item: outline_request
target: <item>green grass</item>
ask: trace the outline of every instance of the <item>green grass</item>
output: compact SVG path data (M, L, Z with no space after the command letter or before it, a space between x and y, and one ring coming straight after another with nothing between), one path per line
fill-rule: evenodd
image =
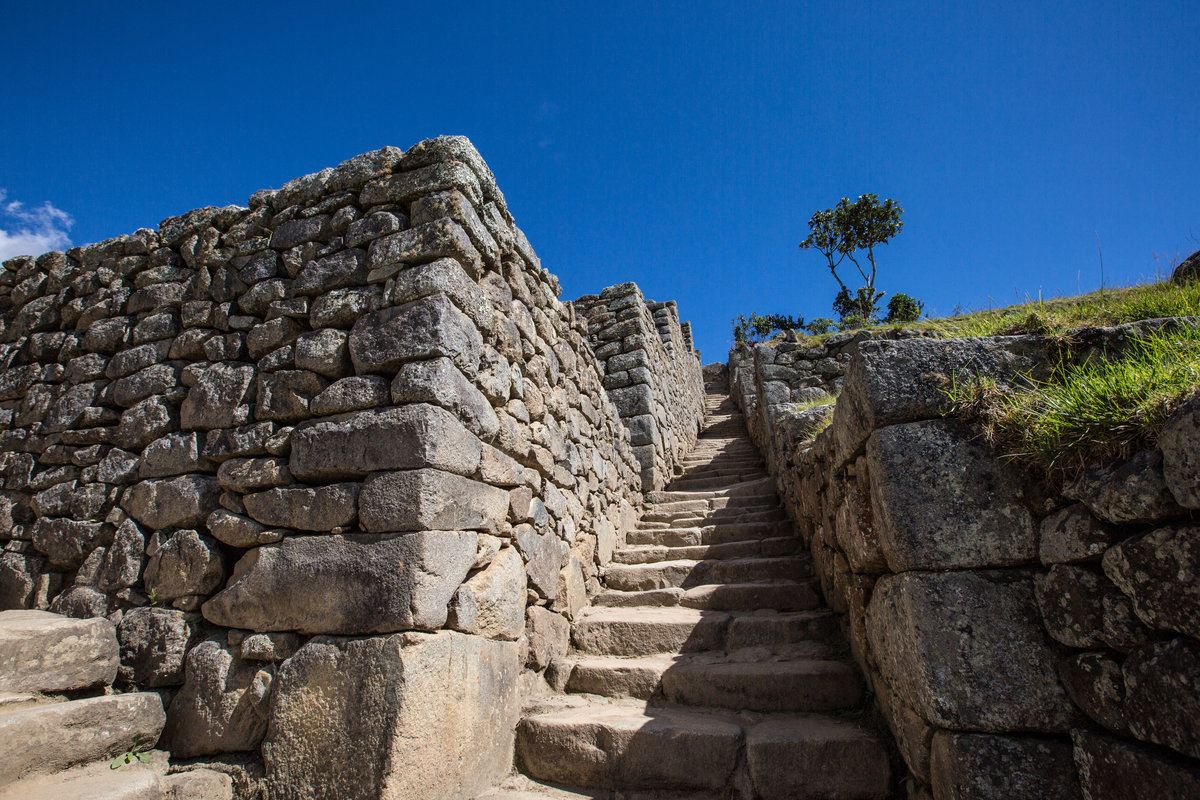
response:
M980 420L990 441L1005 455L1032 462L1055 471L1073 473L1086 464L1126 457L1139 447L1154 442L1168 416L1177 405L1200 389L1200 328L1185 328L1135 339L1118 360L1091 359L1081 364L1062 361L1045 382L1030 381L1024 389L1001 385L987 378L950 390L955 411L970 419Z
M870 330L904 329L924 330L944 338L973 337L1035 333L1057 335L1077 327L1110 326L1143 319L1179 316L1200 316L1200 281L1180 286L1167 281L1104 290L1076 296L1051 298L1030 298L1027 302L1002 308L981 310L953 316L919 320L912 323L873 326ZM834 333L815 336L801 336L799 341L810 346L821 344Z

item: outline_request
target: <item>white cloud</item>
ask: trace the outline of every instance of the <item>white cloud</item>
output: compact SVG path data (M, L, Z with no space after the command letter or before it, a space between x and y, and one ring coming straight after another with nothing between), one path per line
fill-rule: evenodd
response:
M28 208L20 201L7 201L7 191L0 188L0 262L19 255L38 255L50 250L63 249L71 244L68 232L74 221L68 213L55 207L48 201L39 206Z

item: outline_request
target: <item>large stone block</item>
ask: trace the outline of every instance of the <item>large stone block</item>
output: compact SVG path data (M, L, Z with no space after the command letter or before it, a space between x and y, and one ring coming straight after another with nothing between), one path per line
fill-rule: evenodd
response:
M192 648L186 659L186 681L169 706L163 742L176 758L189 758L220 753L256 750L267 729L267 708L274 672L259 662L244 660L217 641L207 640Z
M202 606L205 619L220 625L257 631L294 631L311 634L359 635L441 627L446 621L448 602L474 563L477 550L477 535L469 532L425 531L394 536L356 534L291 538L249 551L237 564L230 585Z
M970 568L1013 565L1034 559L1038 548L1031 515L1022 502L1018 482L1006 471L976 431L952 421L935 420L887 427L876 431L867 442L867 458L872 490L872 502L880 544L891 570Z
M1049 364L1045 339L1034 336L960 339L924 339L863 341L847 368L842 394L836 407L831 428L834 439L834 458L839 465L857 454L871 432L880 427L937 417L948 402L945 391L956 381L960 383L983 375L1004 382L1019 380L1018 376L1029 374L1036 378L1045 376Z
M1162 528L1145 535L1128 539L1110 548L1105 554L1102 562L1105 574L1132 600L1136 615L1150 627L1175 631L1200 639L1200 582L1195 577L1200 574L1200 527L1187 526L1174 528Z
M506 518L509 502L509 492L455 474L434 469L418 469L396 472L373 473L364 482L359 502L360 526L371 532L437 530L472 530L495 531Z
M247 514L257 522L270 527L288 528L305 531L328 532L351 525L357 516L357 500L359 492L359 483L339 483L324 486L312 487L296 486L280 487L244 496L243 501Z
M523 560L516 548L508 547L499 551L490 564L466 581L458 590L451 605L451 627L466 633L476 633L490 638L517 639L525 629L526 578Z
M475 375L482 349L482 337L469 318L456 308L444 294L438 294L399 306L364 315L352 328L349 340L350 353L356 372L381 374L391 378L401 366L408 361L442 357L450 358L467 375Z
M111 528L100 522L88 522L62 518L41 518L33 525L31 535L33 546L40 552L46 555L53 566L65 569L75 568L81 565L86 557L112 533Z
M253 366L224 363L217 363L208 367L189 391L180 411L181 426L186 430L207 430L239 426L249 421L255 383L256 370Z
M1178 503L1185 508L1200 509L1200 396L1190 400L1177 410L1167 422L1159 436L1158 445L1163 455L1163 475L1167 486Z
M42 611L28 610L0 611L0 693L59 692L76 690L111 683L116 675L118 664L118 646L113 625L107 619L72 619Z
M200 615L172 609L153 607L132 608L125 613L117 629L121 659L120 673L123 679L140 686L159 687L181 685L185 679L185 658L188 651L200 638Z
M1189 637L1178 637L1169 641L1152 643L1135 650L1126 660L1123 666L1124 683L1126 692L1124 708L1130 731L1138 738L1168 747L1194 758L1200 758L1200 693L1196 687L1200 686L1200 643Z
M423 403L400 407L359 412L302 424L293 431L289 468L293 476L300 480L313 481L364 476L377 471L432 467L464 475L472 474L479 464L481 447L479 440L455 417L444 409Z
M400 304L441 293L448 297L454 305L471 319L480 330L491 330L495 320L495 307L492 300L475 279L468 275L458 261L451 259L440 259L430 263L409 267L398 272L392 280L389 299L392 304Z
M1074 764L1072 743L1066 739L1020 736L1004 736L940 731L934 735L931 761L933 794L939 800L1011 800L1015 798L1037 798L1041 800L1078 800L1080 792Z
M170 479L142 481L133 487L123 499L122 506L137 522L153 530L169 528L197 527L203 525L209 513L216 508L221 489L217 478L201 475L186 475Z
M1163 469L1163 454L1157 450L1143 450L1118 466L1098 465L1089 468L1076 480L1064 489L1065 496L1082 501L1096 517L1106 521L1119 524L1134 523L1153 523L1177 517L1184 513L1184 509L1177 504L1165 481Z
M518 718L518 644L447 631L432 634L409 634L361 639L315 638L280 667L269 730L262 749L272 797L276 800L374 800L412 798L467 800L478 796L512 770L513 732Z
M995 732L1018 730L1057 732L1064 731L1073 712L1054 672L1055 656L1043 628L1040 614L1033 598L1032 578L1022 572L959 571L939 573L907 573L879 578L867 612L867 632L881 672L898 696L938 727Z
M421 264L444 258L451 258L459 262L468 273L476 278L482 276L483 265L479 254L468 235L460 225L449 217L443 217L373 241L369 251L369 262L372 269L372 278L376 280L388 277L406 264Z
M221 586L225 578L224 556L215 540L192 529L183 529L170 534L149 559L145 572L145 585L156 599L166 602L189 596L207 595Z
M499 432L499 422L496 412L481 391L458 370L448 358L440 358L427 361L409 362L403 366L391 384L391 398L394 403L430 403L445 409L460 419L477 435L486 439L491 439Z
M1195 761L1174 757L1165 751L1078 729L1072 731L1074 755L1084 800L1127 800L1131 798L1200 798L1200 770Z

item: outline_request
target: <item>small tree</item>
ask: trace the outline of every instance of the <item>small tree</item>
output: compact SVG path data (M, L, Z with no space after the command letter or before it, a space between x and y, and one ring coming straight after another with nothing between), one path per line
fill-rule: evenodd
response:
M902 207L890 198L880 202L876 194L863 194L853 202L844 196L835 207L815 212L809 221L810 235L799 245L801 249L815 249L826 257L829 270L841 289L834 304L844 323L861 318L864 324L875 322L878 316L878 301L884 295L875 289L877 270L875 248L891 239L904 227L901 219ZM836 270L848 259L854 265L864 284L853 293ZM858 251L865 251L863 255L855 256Z
M884 321L890 323L914 322L919 319L924 307L924 303L898 291L890 298L887 306L888 314Z

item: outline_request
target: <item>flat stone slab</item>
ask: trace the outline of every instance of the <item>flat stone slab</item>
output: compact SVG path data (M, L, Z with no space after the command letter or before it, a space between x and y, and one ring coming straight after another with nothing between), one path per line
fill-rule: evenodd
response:
M118 645L114 626L105 618L75 619L43 611L15 610L0 612L0 693L38 692L51 693L80 689L110 683L115 679L119 661Z
M890 773L887 754L883 744L861 727L845 720L813 716L763 722L748 729L746 737L746 755L751 778L759 796L766 800L822 800L833 797L849 800L880 800L888 796Z

